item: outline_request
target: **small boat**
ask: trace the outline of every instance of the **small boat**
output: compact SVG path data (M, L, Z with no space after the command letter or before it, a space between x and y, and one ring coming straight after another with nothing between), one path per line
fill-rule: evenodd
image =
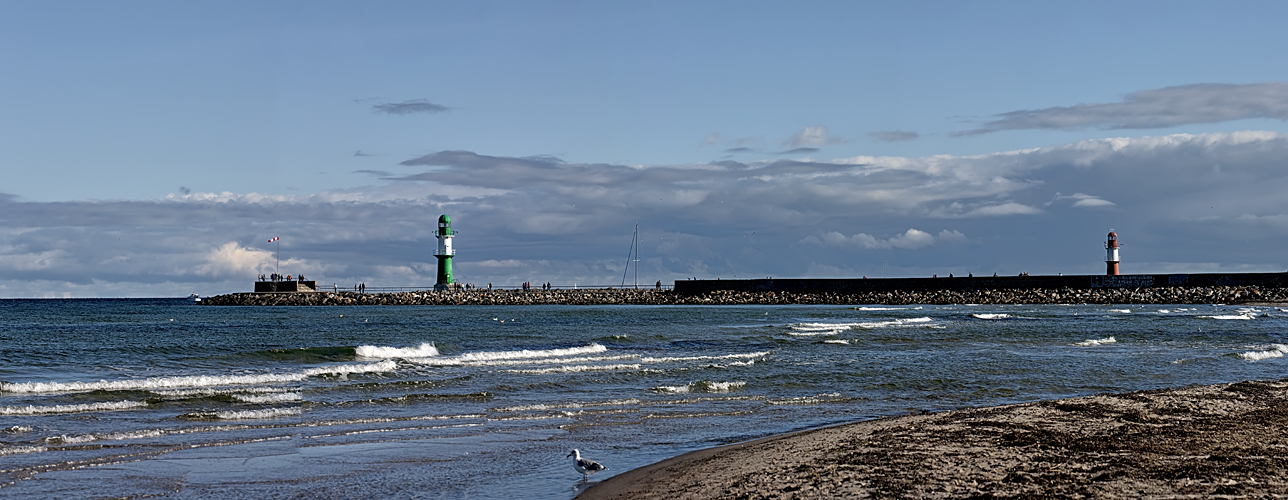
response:
M202 301L201 297L195 292L190 295L186 298L191 302L194 303L199 303Z

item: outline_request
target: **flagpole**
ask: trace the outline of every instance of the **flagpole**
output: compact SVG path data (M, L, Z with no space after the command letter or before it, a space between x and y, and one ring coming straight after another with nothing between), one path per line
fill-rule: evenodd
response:
M276 265L275 276L280 279L280 237L275 237L267 241L270 242L277 242L276 251ZM276 279L273 281L277 281Z

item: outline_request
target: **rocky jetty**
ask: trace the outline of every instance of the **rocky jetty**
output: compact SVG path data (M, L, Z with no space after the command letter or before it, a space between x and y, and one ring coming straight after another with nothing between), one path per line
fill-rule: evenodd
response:
M203 300L202 305L310 306L347 305L600 305L615 304L638 305L752 305L821 304L879 304L894 305L927 304L1139 304L1288 303L1288 288L1247 286L1214 286L1208 287L1097 288L1089 289L1032 289L897 291L844 294L831 292L813 293L719 291L703 294L684 294L666 290L624 289L540 290L513 290L431 291L388 293L323 292L277 293L239 293L215 296Z

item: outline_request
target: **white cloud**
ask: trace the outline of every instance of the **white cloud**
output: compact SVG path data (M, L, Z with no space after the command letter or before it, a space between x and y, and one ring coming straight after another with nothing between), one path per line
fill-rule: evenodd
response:
M1101 199L1092 197L1090 198L1079 200L1072 205L1074 207L1103 207L1114 206L1117 204Z
M820 125L816 126L808 126L782 141L782 145L793 148L817 148L826 145L842 142L842 138L830 136L828 129L825 125Z
M956 230L949 230L945 229L938 233L936 239L940 242L951 244L959 244L968 242L969 238L961 232Z
M1117 205L1112 202L1099 197L1082 193L1075 193L1071 195L1064 195L1057 192L1050 202L1049 200L1044 206L1050 206L1055 203L1067 200L1073 200L1072 207L1079 208L1093 208L1112 207Z
M935 235L910 227L907 231L884 239L880 239L866 233L859 233L848 237L838 231L828 231L816 236L814 235L807 236L800 241L805 244L822 245L840 247L860 247L866 249L887 249L896 248L912 250L933 245L937 242ZM951 243L958 243L967 241L966 235L958 231L943 230L940 234L940 241Z
M229 242L207 253L206 262L197 268L197 274L215 277L221 277L233 275L243 275L260 274L262 268L272 269L273 261L273 253L266 250L253 250L242 247L235 242Z
M896 248L913 249L919 248L935 244L934 236L925 232L910 228L904 234L895 236L889 239L889 245Z

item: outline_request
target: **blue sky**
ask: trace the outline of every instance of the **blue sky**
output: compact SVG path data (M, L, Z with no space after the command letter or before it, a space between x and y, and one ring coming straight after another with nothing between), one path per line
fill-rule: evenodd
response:
M433 284L433 223L442 212L457 224L457 278L476 283L619 284L635 222L641 226L640 279L891 276L1103 272L1103 237L1111 226L1121 234L1124 272L1284 271L1287 234L1288 75L1281 24L1288 7L1274 2L889 3L643 2L304 2L191 4L168 2L4 2L0 9L0 247L0 297L181 295L246 290L253 275L273 271L272 236L282 236L283 271L337 283L401 286Z

